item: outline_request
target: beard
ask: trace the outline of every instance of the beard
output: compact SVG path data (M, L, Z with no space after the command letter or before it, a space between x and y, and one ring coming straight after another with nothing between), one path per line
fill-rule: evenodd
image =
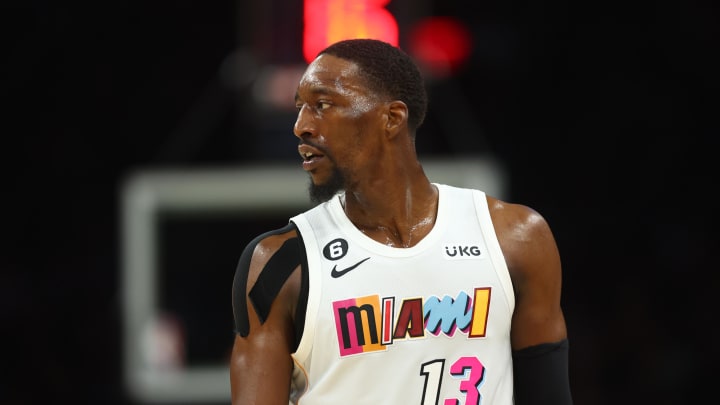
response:
M342 171L335 166L332 171L330 177L322 184L315 184L311 178L309 185L308 190L311 201L316 204L328 201L337 193L345 189L346 183L346 179Z

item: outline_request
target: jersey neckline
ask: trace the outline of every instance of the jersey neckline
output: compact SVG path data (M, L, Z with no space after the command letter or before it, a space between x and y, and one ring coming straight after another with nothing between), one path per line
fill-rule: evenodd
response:
M411 247L394 247L386 245L376 241L365 234L356 227L348 218L343 208L341 200L342 192L335 196L329 201L328 210L334 220L341 229L345 233L352 238L353 242L357 243L367 250L376 254L391 257L410 257L421 253L431 246L440 238L446 226L448 214L446 201L447 195L447 186L443 184L431 183L438 188L438 199L437 216L434 225L428 234L415 245Z

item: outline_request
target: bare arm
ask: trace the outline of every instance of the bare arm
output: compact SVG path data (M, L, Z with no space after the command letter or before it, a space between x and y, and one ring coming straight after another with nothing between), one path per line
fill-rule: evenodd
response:
M513 351L543 343L557 342L567 337L566 324L560 304L562 278L560 257L555 240L548 224L540 214L528 207L516 204L511 204L489 198L488 202L491 208L491 213L500 244L510 271L516 298L516 304L511 327L511 339Z
M526 206L507 203L489 198L488 202L496 231L511 277L516 300L511 327L511 344L513 351L514 400L516 405L572 405L568 368L568 345L566 325L560 303L562 278L559 252L550 228L545 219L537 212Z
M295 234L291 232L286 234L271 236L261 241L253 251L247 276L247 286L243 297L233 296L233 303L242 298L247 304L247 312L249 324L249 332L246 337L236 333L231 359L230 368L232 405L263 405L288 404L293 363L290 355L294 351L295 335L293 321L300 283L300 270L296 268L273 301L266 319L262 323L248 295L261 273L273 269L266 269L267 263L285 241Z

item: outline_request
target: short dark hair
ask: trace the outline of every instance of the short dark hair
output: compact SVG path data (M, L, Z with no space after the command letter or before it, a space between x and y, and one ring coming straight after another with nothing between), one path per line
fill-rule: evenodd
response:
M414 60L406 53L399 48L383 41L372 39L349 39L337 42L320 51L318 55L327 54L353 62L359 66L372 90L379 93L404 102L408 107L408 125L413 133L424 121L427 109L428 100L423 78Z

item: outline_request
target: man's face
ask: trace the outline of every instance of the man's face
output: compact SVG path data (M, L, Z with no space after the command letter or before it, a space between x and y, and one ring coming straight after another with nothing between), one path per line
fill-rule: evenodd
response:
M381 127L383 127L382 112L383 102L367 88L358 68L354 63L329 55L322 55L309 65L298 85L295 102L298 109L298 115L294 128L294 134L299 140L298 150L303 159L303 169L309 173L311 179L310 194L314 202L325 201L341 190L347 190L360 181L373 161L379 155Z

